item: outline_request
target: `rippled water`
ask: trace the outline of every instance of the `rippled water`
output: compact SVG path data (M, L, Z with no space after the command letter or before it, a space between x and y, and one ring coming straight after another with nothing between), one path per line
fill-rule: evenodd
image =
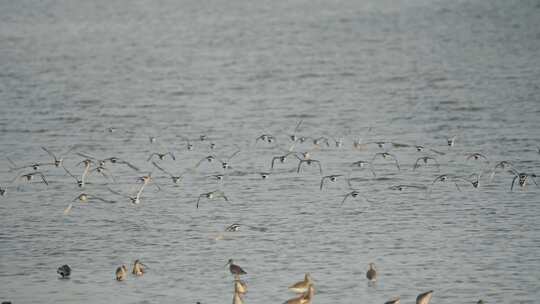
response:
M497 161L510 160L521 172L539 172L540 82L540 3L536 1L242 1L0 1L0 152L19 164L50 160L41 145L58 153L69 148L101 158L119 156L144 169L139 174L124 166L110 166L115 184L93 174L84 192L117 201L116 205L101 203L76 204L68 217L61 212L82 190L59 168L42 168L50 184L11 182L17 172L9 172L9 161L1 159L0 187L8 186L8 193L0 199L0 298L18 303L196 303L225 303L231 301L233 285L225 263L231 257L248 272L246 303L279 303L291 297L286 287L311 272L317 288L314 303L381 303L400 294L403 303L412 303L419 292L434 289L433 303L475 303L480 297L488 303L533 303L540 294L540 218L538 189L532 182L527 189L510 192L511 174L497 174L491 184L484 173L478 191L462 182L460 193L451 183L436 184L430 196L421 190L391 191L388 187L400 184L430 185L436 176L445 173L467 176L475 172L485 172ZM447 154L436 157L442 166L411 170L416 158L425 155L410 148L391 149L403 167L399 173L390 161L376 160L376 179L367 171L353 170L351 184L370 200L349 199L340 207L344 195L351 190L342 179L319 191L320 175L315 167L307 167L298 175L294 158L278 165L266 181L257 172L268 171L271 158L284 152L290 145L287 137L302 118L299 135L344 137L343 148L324 146L312 156L322 162L325 174L349 174L351 161L370 160L380 148L352 149L353 140L389 140L401 143L426 145ZM149 185L139 206L107 191L106 186L127 193L134 192L137 177L153 169L146 159L151 152L175 151L177 161L163 160L160 164L176 173L191 167L211 152L223 157L235 151L237 145L242 148L223 184L207 176L223 171L216 165L204 163L175 188L163 174L153 170L162 192ZM113 280L115 267L139 258L151 268L145 276L120 283ZM232 202L202 200L199 210L194 207L199 194L222 188ZM369 262L377 264L380 280L369 287L364 276ZM80 175L82 158L73 152L66 155L66 166ZM74 269L71 280L57 280L56 267L66 263ZM489 168L483 161L466 161L465 153L482 152L490 158ZM235 222L268 230L261 231L244 226L239 232L222 234L225 227ZM254 142L263 132L277 136L276 143ZM455 147L447 148L445 137L458 134ZM188 152L182 136L193 139L195 150ZM314 148L306 143L294 146L299 152ZM195 141L202 134L208 135L208 142ZM156 143L150 144L147 136L158 136ZM209 151L209 142L216 143L215 151Z

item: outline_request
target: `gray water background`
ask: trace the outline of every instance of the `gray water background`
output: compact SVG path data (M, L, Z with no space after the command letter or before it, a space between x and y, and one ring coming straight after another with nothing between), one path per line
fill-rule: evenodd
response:
M51 185L16 183L0 201L0 298L18 303L225 303L232 299L232 279L224 265L231 257L248 272L246 303L280 303L292 296L286 288L310 271L317 285L316 303L381 303L398 294L404 303L412 303L419 292L434 289L433 303L475 303L480 297L488 303L534 303L540 294L540 219L538 187L509 192L512 175L502 173L489 184L485 174L478 191L464 185L461 193L450 183L437 185L428 198L423 191L393 192L387 187L398 184L429 185L439 173L466 175L486 169L484 162L465 161L465 153L484 152L492 162L509 159L524 172L538 172L540 156L536 150L540 142L540 1L298 1L208 1L0 1L0 151L19 164L50 160L40 145L58 152L76 144L76 150L100 157L120 156L149 172L148 154L165 148L175 151L178 160L161 162L172 171L181 171L211 152L207 142L195 142L195 151L187 151L180 135L194 139L206 133L221 157L242 148L223 184L206 177L221 170L206 163L175 188L160 172L153 170L162 191L147 187L140 206L107 192L104 178L91 176L84 192L119 201L113 205L98 203L76 204L69 217L61 212L81 191L60 168L44 168ZM399 173L389 162L377 160L378 179L372 179L367 172L355 170L353 185L371 200L352 199L339 206L344 194L350 191L342 180L319 192L319 173L312 167L297 175L295 160L280 164L268 180L262 181L256 172L269 170L270 158L289 148L287 137L302 118L301 135L344 136L343 148L325 147L312 154L323 163L324 174L347 174L350 162L370 158L381 149L352 150L352 141L357 138L423 144L449 153L438 157L442 169L430 167L412 171L413 162L422 154L410 149L393 149L403 168ZM146 276L119 283L113 280L115 267L131 263L138 257L150 267ZM117 182L109 187L128 193L135 188L138 174L122 166L111 166ZM194 205L200 193L221 188L229 195L231 205L219 200L202 201L199 210ZM365 277L368 262L376 263L380 276L376 286L368 286ZM215 240L232 222L266 228L266 233L244 227ZM16 173L8 171L9 162L1 160L0 186L8 185ZM57 280L56 267L66 263L74 269L71 280ZM66 156L66 166L80 174L79 157L73 153ZM255 143L255 138L265 132L277 136L277 144ZM448 150L445 137L457 134L456 146ZM147 136L158 136L158 143L151 145ZM313 148L305 144L294 147L300 151Z

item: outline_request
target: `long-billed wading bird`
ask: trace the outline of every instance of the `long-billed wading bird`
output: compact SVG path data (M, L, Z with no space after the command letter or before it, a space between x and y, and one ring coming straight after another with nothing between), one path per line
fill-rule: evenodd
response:
M224 266L229 266L229 272L235 276L235 279L239 279L240 275L248 274L241 268L241 267L235 264L234 265L233 259L229 259L226 265Z

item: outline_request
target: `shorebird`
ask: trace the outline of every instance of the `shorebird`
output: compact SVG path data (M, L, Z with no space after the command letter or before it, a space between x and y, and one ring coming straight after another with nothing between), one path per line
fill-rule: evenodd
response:
M137 276L141 276L144 274L145 270L145 265L142 263L137 259L136 259L133 266L132 274L133 274Z
M61 266L57 269L57 273L63 278L69 278L69 277L71 273L71 268L66 264Z
M6 157L6 158L11 165L9 171L17 171L22 169L31 168L35 171L37 171L43 166L52 166L56 164L54 163L33 163L28 165L20 166L16 165L9 157Z
M52 152L46 148L45 147L41 147L42 149L43 150L51 156L54 160L53 164L57 167L59 167L62 165L63 161L63 157L58 157ZM70 152L75 148L73 147L69 149L66 152L62 153L64 155Z
M327 147L330 147L329 140L328 138L324 136L321 136L317 138L313 138L313 143L315 146L319 146L323 143L325 143Z
M389 158L394 160L395 164L399 172L400 168L399 163L396 156L387 152L383 152L379 153L376 153L373 158L372 157L371 163L374 164L375 159L379 156L384 159L388 159Z
M428 192L431 192L433 187L435 183L440 182L445 182L450 179L453 181L458 191L462 191L456 181L456 179L455 177L451 177L447 174L443 174L438 176L433 180L432 184L427 188Z
M113 164L120 164L125 165L134 170L135 171L139 172L140 170L140 169L129 162L113 156L114 157L110 157L103 160L104 163L109 162Z
M90 167L92 163L92 161L87 159L87 160L82 161L81 164L82 162L85 166L84 170L81 176L81 179L78 178L69 171L66 167L62 165L63 169L76 181L77 185L81 188L85 186L86 182L86 177L88 174L90 170Z
M158 165L157 163L153 162L151 163L158 169L164 173L170 176L171 179L174 184L178 184L183 178L183 176L188 172L186 171L179 175L174 175L168 171Z
M225 229L225 231L230 232L235 232L239 230L240 228L240 224L234 223L230 225Z
M320 185L320 190L324 189L323 188L324 182L326 180L328 180L332 182L336 182L338 178L338 177L342 177L344 175L329 175L321 178Z
M427 304L429 303L431 299L433 294L433 290L432 290L430 291L429 291L422 293L418 295L416 300L416 304Z
M400 304L400 299L399 297L395 297L391 299L388 301L384 303L386 304Z
M449 147L453 147L455 144L455 142L458 136L457 135L453 135L455 136L452 136L448 138L447 139L447 144Z
M142 185L147 185L151 183L156 187L159 192L161 189L161 188L158 183L157 184L152 176L152 173L150 173L147 175L141 176L136 179L144 184Z
M156 156L161 160L164 160L166 156L170 156L172 160L176 160L176 159L175 155L171 152L168 152L164 153L151 153L147 160L148 161L152 160L153 157Z
M512 163L508 161L501 161L497 163L492 170L491 174L490 175L489 182L491 182L497 172L497 169L502 169L502 170L513 167Z
M422 151L428 150L439 155L445 155L445 153L434 149L425 147L425 146L420 145L416 145L414 146L417 152L424 152Z
M422 161L426 166L428 165L428 161L431 160L434 162L438 170L439 170L440 166L438 162L434 157L428 156L422 156L424 157L419 157L416 161L413 167L413 171L420 167L422 163L419 161Z
M141 200L140 198L143 190L146 185L144 184L142 184L135 196L131 196L115 191L108 187L108 190L113 193L127 198L130 199L131 203L134 204L139 204Z
M198 162L197 163L194 167L194 168L198 168L205 160L209 163L211 163L217 159L216 156L212 155L209 155L205 157Z
M507 172L513 173L514 177L512 181L510 191L513 191L514 185L516 180L517 180L519 185L522 189L526 189L527 183L529 179L533 181L533 182L538 188L538 185L535 179L537 177L536 174L531 174L518 172L518 171L512 168Z
M296 152L290 151L283 155L275 156L272 158L271 165L271 169L275 168L274 167L274 164L276 160L279 160L280 163L284 163L289 155L294 155L298 157L296 154Z
M427 188L426 186L418 185L409 185L399 184L401 185L397 185L389 187L388 189L393 190L402 191L406 189L411 188L422 190L426 190Z
M96 200L107 203L115 203L115 201L106 200L102 198L92 195L86 193L82 193L80 194L72 200L72 202L79 201L83 203L86 203L93 200Z
M123 281L127 278L128 270L126 266L124 264L116 269L116 280L119 281Z
M241 226L240 224L236 223L234 223L226 227L225 231L230 232L234 232L239 231L239 230ZM246 227L247 227L252 230L263 232L265 232L269 229L262 227L258 227L247 225L241 225Z
M362 197L364 201L368 202L368 200L362 195L361 194L358 190L353 190L345 195L341 203L341 205L343 205L345 201L346 201L348 197L357 198L355 197L361 196Z
M200 199L204 197L208 199L218 198L222 198L226 201L229 202L229 201L224 192L219 190L215 190L210 192L204 193L200 195L197 201L196 207L198 210Z
M111 173L110 173L108 169L103 166L98 166L89 171L88 175L90 175L94 172L96 172L100 174L104 177L113 181L114 182L115 180Z
M375 141L362 143L362 141L361 140L357 140L353 142L353 147L359 150L363 150L367 148L367 146L372 145L376 145L377 147L386 151L390 149L391 148L402 148L411 147L411 145L407 144L398 143L389 141ZM370 128L371 129L367 131L369 132L372 129Z
M341 137L335 138L337 137L331 137L331 138L334 142L336 148L341 148L343 145L343 138Z
M215 179L216 181L220 181L224 180L225 176L225 174L213 174L211 175L206 176L213 179Z
M466 154L466 159L467 161L471 159L475 160L479 160L481 158L485 160L485 161L489 161L487 157L481 153L475 152L476 153L472 153Z
M312 279L309 273L306 273L303 281L300 281L288 287L288 289L295 293L305 293L307 292L309 288L313 283Z
M45 177L44 174L38 171L36 172L35 172L24 174L20 174L17 176L15 178L11 183L13 183L21 179L25 180L29 182L32 181L35 176L36 176L40 177L42 182L47 185L48 185L48 182Z
M456 177L456 180L459 180L464 181L471 184L473 188L477 189L480 185L480 180L481 174L474 173L467 177L468 178L462 177Z
M4 188L0 187L0 196L4 196L6 194L7 188Z
M353 162L351 165L352 168L357 167L362 169L367 168L368 168L374 177L376 177L376 175L374 171L370 162L363 160L358 160L360 161Z
M236 279L239 279L239 276L245 274L247 274L241 267L233 263L233 259L229 259L226 265L225 266L229 265L229 269L230 273L234 275Z
M239 149L229 156L223 159L220 159L220 163L221 163L223 169L229 169L230 167L230 162L240 151Z
M323 174L322 169L322 168L321 164L319 160L311 159L300 159L299 157L299 163L297 169L297 173L300 173L300 170L303 163L306 163L307 165L311 165L314 163L316 163L318 165L321 176Z
M374 263L369 263L369 268L366 274L366 278L371 282L375 282L377 279L377 274Z
M79 152L75 154L77 154L81 156L87 158L82 162L86 162L85 163L89 161L94 162L98 164L98 166L105 166L106 163L109 162L112 164L120 164L125 165L134 170L135 171L139 172L141 170L140 169L129 162L115 156L103 159L99 159Z
M273 135L267 134L263 134L256 138L256 143L260 140L265 141L263 142L273 143L275 141L275 137Z

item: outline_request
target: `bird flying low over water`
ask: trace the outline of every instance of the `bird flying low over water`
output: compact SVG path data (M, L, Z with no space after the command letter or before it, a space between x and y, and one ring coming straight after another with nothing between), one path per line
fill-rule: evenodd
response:
M197 201L196 207L198 210L199 206L199 203L201 198L204 198L202 197L212 200L210 199L218 198L222 198L226 201L229 202L229 200L223 191L217 190L209 192L205 193L204 193L200 195Z

